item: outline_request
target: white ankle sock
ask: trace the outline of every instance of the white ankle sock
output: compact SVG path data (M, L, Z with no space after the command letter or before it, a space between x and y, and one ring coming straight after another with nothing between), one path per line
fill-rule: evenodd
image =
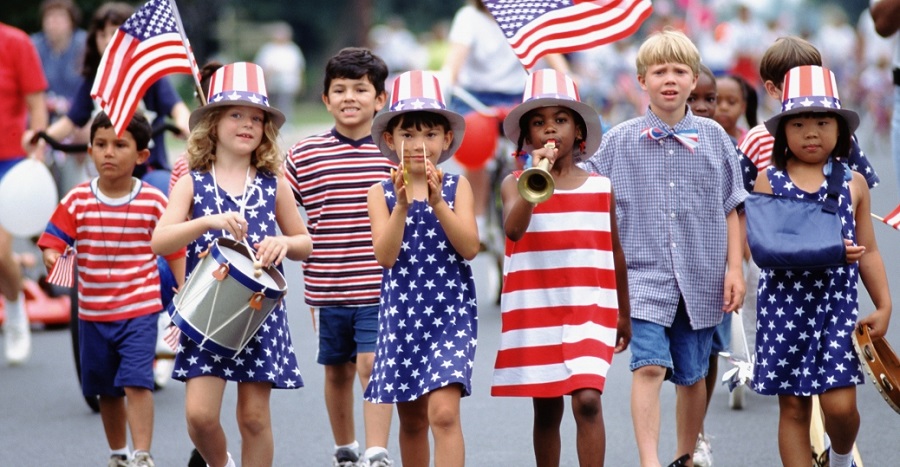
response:
M130 451L127 445L125 447L117 449L111 449L110 451L110 455L123 455L127 458L130 457Z
M387 453L388 451L386 448L382 447L374 446L376 447L371 447L366 449L364 455L365 459L370 459L374 456L380 453Z
M359 450L359 444L357 440L355 440L351 443L346 445L335 445L335 446L334 450L337 451L338 449L345 448L353 450L354 452L358 452Z
M25 300L24 296L24 292L20 292L16 300L12 301L6 300L5 302L6 318L9 323L18 323L22 320L28 323L28 318L24 308L24 304Z
M227 456L228 460L225 466L223 467L236 467L236 465L230 453L227 453ZM205 464L208 466L206 467L210 467L209 464Z
M830 462L830 467L850 467L853 460L852 449L850 453L843 454L839 454L835 452L833 448L830 448L830 452L829 456Z

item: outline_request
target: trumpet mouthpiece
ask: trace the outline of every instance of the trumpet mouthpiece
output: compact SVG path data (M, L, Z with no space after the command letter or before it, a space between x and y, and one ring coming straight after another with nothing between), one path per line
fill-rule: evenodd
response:
M544 146L544 147L548 149L552 149L556 148L557 144L557 140L553 139L548 139Z

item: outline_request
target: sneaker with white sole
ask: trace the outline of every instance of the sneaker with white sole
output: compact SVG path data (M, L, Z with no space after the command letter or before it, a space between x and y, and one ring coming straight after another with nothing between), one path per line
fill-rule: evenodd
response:
M133 458L130 465L132 467L156 467L152 457L149 452L145 451L135 451Z
M7 316L7 320L4 324L3 328L4 334L5 354L8 364L13 365L19 365L25 362L29 358L31 351L31 336L30 325L27 316L23 313L21 317L17 317Z
M358 452L349 448L338 448L333 455L333 467L358 467L360 461Z
M693 463L695 467L711 467L713 463L712 449L708 438L701 434L699 434L693 455Z
M383 451L365 459L361 465L367 467L392 467L394 464L389 455L388 451Z
M130 467L127 456L119 454L112 454L109 459L108 467Z

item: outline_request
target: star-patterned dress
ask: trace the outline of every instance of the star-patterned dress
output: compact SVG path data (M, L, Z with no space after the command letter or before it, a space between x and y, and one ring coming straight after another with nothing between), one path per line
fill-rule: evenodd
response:
M215 354L205 349L182 333L176 353L173 378L182 381L199 376L213 376L236 382L270 382L274 388L300 388L303 383L291 339L284 300L271 311L269 318L251 339L240 355L232 359ZM275 206L277 178L269 174L259 172L248 186L244 214L248 222L248 242L252 244L260 241L267 235L276 235ZM192 219L229 211L240 212L241 199L234 197L217 186L211 173L193 171L190 175L193 181L193 197ZM199 255L217 238L224 235L221 230L210 230L187 246L186 267L188 277L200 260ZM216 189L223 205L219 209L216 205Z
M425 200L415 200L408 209L400 254L392 268L383 271L379 326L373 371L364 399L376 403L411 402L434 390L452 384L460 384L464 396L471 395L471 379L477 340L477 313L474 278L470 264L454 250L430 205ZM442 196L452 210L459 175L444 174ZM389 211L393 211L397 200L392 184L389 180L381 182Z
M756 364L754 368L753 387L759 394L805 396L822 393L830 389L862 384L863 377L859 361L852 344L852 334L858 318L857 287L859 266L855 263L841 267L812 270L784 270L764 269L760 271L757 308ZM827 179L816 193L808 193L794 186L786 172L769 167L767 173L774 195L824 200L827 189ZM840 191L839 214L842 218L844 238L855 240L855 229L849 185L845 182Z

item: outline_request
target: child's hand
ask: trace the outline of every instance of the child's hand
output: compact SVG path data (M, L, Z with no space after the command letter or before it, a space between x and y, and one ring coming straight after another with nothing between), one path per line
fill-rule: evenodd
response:
M861 326L868 326L870 336L873 340L885 336L887 331L891 314L891 310L881 309L876 309L875 311L859 321L858 324Z
M53 268L57 260L62 254L60 252L50 248L48 248L43 250L43 261L47 271L51 271Z
M725 276L723 304L722 310L725 312L732 312L738 310L742 305L746 290L742 271L738 268L736 269L727 271Z
M846 246L846 260L848 264L854 263L860 260L866 250L865 246L853 245L852 240L844 239L844 242Z
M407 188L403 177L402 168L392 169L391 170L391 178L394 186L394 190L397 198L396 203L398 207L407 207L409 203L406 192Z
M442 186L443 170L437 169L431 161L426 160L426 179L428 190L428 203L433 207L443 202L442 192L441 191Z
M616 344L614 349L614 353L619 353L625 350L628 346L632 337L631 320L630 316L620 316L617 323Z
M262 265L266 266L273 265L277 266L282 262L287 255L289 247L286 237L280 236L265 236L262 241L253 245L257 252L257 258Z
M549 161L548 170L552 167L558 151L556 140L550 140L545 146L535 149L532 153L532 166L538 167L541 161L545 159Z
M230 234L236 241L243 241L246 236L248 223L239 213L231 211L211 216L202 217L208 221L208 229L216 229L223 230Z

